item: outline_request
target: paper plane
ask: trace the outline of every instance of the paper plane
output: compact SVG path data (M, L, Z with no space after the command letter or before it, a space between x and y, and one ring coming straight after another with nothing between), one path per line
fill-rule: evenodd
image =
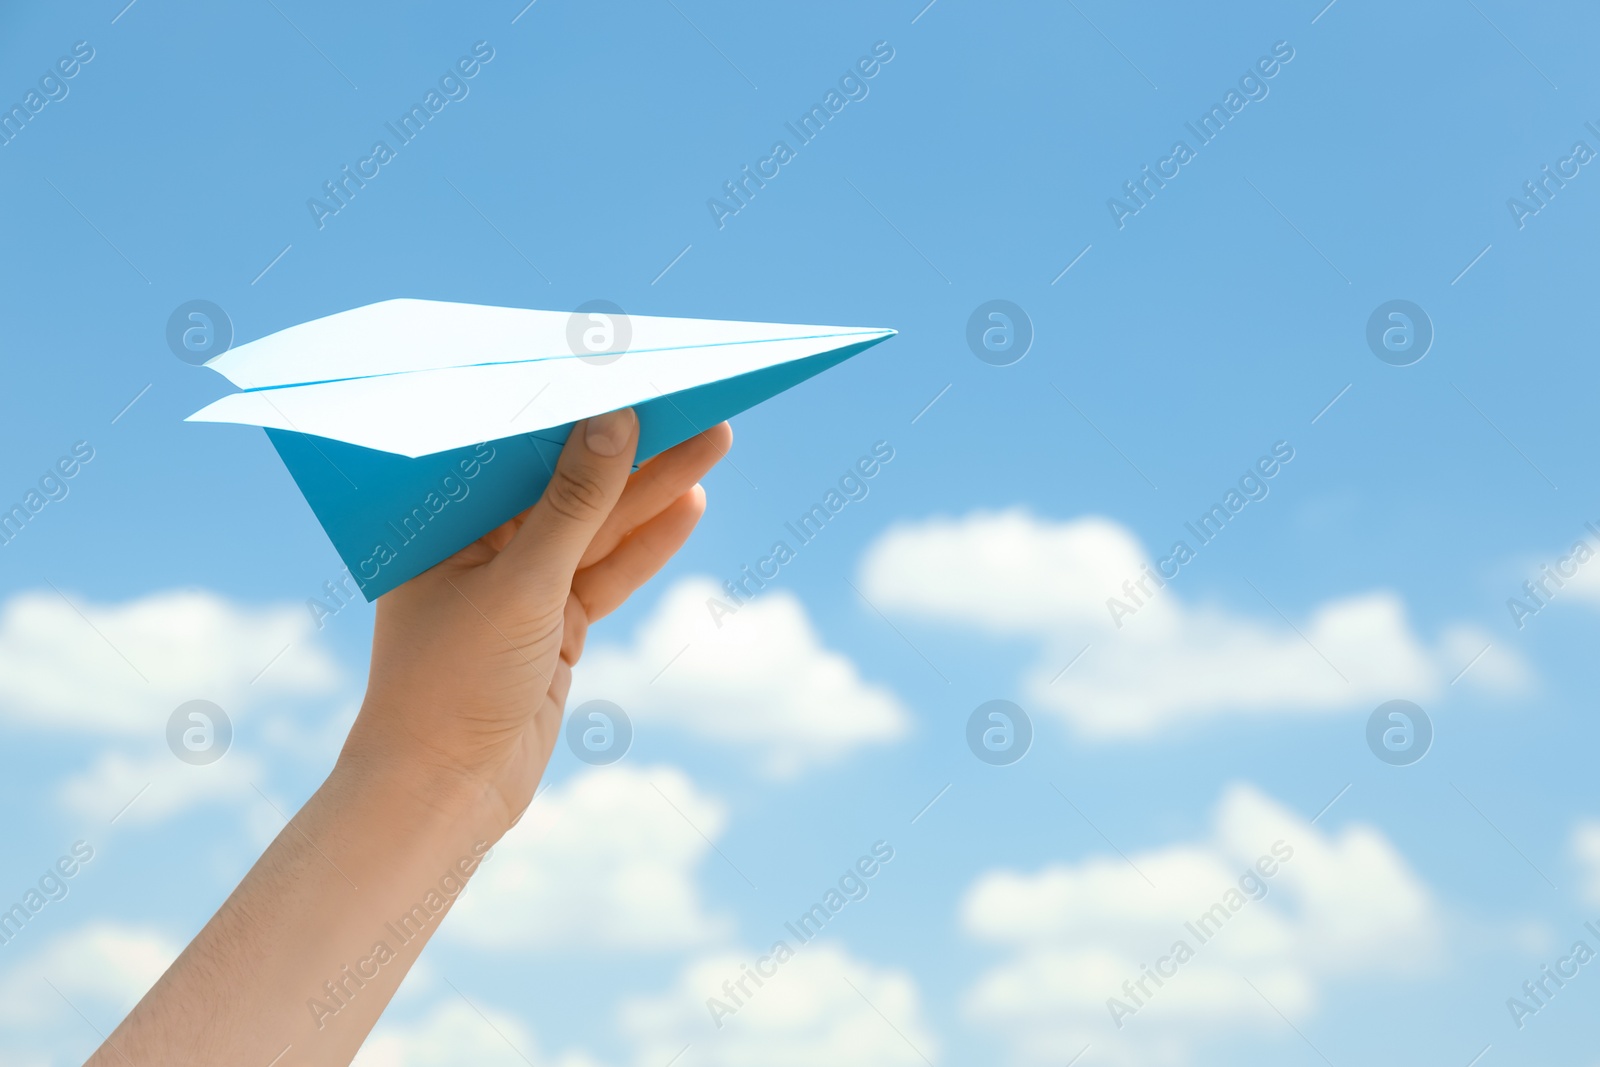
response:
M397 298L313 320L232 349L205 363L241 389L197 411L188 420L262 426L365 597L370 601L443 560L536 502L575 422L631 405L640 419L638 463L895 335L887 329L632 316L610 311L559 312Z

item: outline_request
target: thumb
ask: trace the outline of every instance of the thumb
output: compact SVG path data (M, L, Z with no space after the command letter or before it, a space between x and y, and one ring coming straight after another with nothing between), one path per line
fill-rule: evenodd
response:
M573 427L542 498L529 510L518 532L490 565L514 582L538 595L565 596L580 559L625 488L637 446L638 420L630 407L583 420Z

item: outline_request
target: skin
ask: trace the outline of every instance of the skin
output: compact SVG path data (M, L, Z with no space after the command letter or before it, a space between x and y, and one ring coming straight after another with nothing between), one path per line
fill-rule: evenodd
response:
M530 803L561 728L563 707L589 625L617 608L683 545L705 507L699 480L732 444L730 428L722 424L654 458L629 476L638 436L637 419L628 409L588 420L574 428L544 496L534 507L378 601L368 692L333 771L181 955L89 1060L90 1067L223 1064L283 1067L349 1064L393 994L483 853L511 827Z

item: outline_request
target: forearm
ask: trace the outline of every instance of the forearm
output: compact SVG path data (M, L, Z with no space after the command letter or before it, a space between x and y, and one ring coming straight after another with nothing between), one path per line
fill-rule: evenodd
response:
M506 826L494 804L458 778L435 774L400 759L354 758L347 754L192 943L89 1061L91 1067L153 1063L224 1063L293 1065L343 1065L349 1062L483 855Z
M485 852L530 802L561 728L563 702L590 623L615 609L681 546L705 505L697 481L727 449L730 433L721 425L657 457L629 477L638 437L638 420L626 409L587 421L569 437L540 503L378 600L368 696L334 772L281 833L205 928L89 1061L92 1067L187 1063L298 1067L348 1064Z

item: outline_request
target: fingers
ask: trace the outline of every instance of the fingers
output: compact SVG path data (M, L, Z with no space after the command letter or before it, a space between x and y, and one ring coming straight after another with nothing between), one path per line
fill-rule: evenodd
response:
M562 641L560 652L560 661L568 665L577 664L583 650L590 621L579 598L574 595L569 595L566 601L563 620Z
M542 498L527 513L520 527L489 566L506 580L516 583L523 595L563 600L581 557L624 491L637 445L639 422L630 408L587 419L573 427Z
M580 570L606 558L634 528L641 526L677 500L703 477L728 452L732 442L732 429L727 423L721 423L651 459L633 474L617 505L606 519L579 563Z
M598 563L578 572L573 579L572 592L580 600L591 623L614 610L658 571L685 542L704 511L706 497L703 489L696 485L624 539L612 553Z

